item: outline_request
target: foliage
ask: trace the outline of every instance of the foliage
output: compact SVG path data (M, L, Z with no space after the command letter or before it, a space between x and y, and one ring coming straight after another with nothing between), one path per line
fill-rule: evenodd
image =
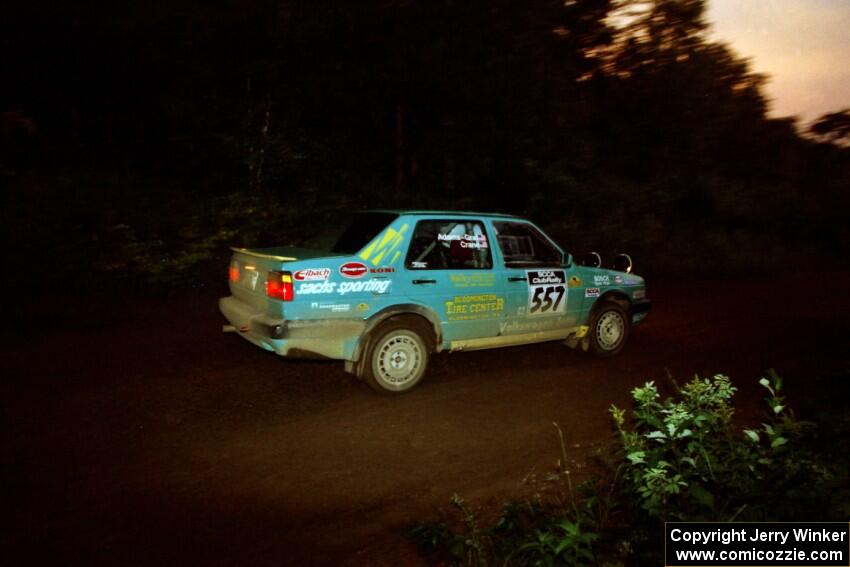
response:
M834 496L847 493L845 469L823 459L812 442L815 425L795 418L784 397L781 378L772 370L759 383L767 392L764 419L757 428L742 428L735 423L732 399L737 389L723 374L708 378L696 377L681 387L671 380L673 395L664 399L653 381L633 390L634 408L631 412L612 406L610 411L618 434L618 445L600 455L594 475L574 490L561 431L556 424L563 452L556 471L526 500L505 504L497 521L486 527L462 499L453 496L452 503L461 515L461 523L441 522L419 524L409 533L427 556L456 565L612 565L634 562L641 564L659 561L661 521L789 521L839 518L847 504Z
M850 205L850 149L801 137L793 119L771 119L762 77L731 48L710 38L703 0L597 0L521 3L507 1L361 2L250 0L201 8L178 0L166 11L113 6L88 12L70 2L45 16L27 4L11 8L0 26L9 51L27 55L4 60L5 76L16 77L0 99L0 181L3 185L0 230L9 263L28 273L51 274L82 290L125 283L179 288L201 270L223 268L229 245L290 243L331 209L397 206L498 210L528 216L545 224L572 253L601 248L632 252L642 273L686 275L779 270L799 261L846 266L850 241L845 221ZM836 112L812 126L816 140L843 136L845 112Z
M535 493L525 500L505 503L496 521L483 527L478 514L457 494L452 497L451 502L461 522L423 522L410 529L408 536L415 541L425 556L454 565L582 566L599 564L600 549L607 550L622 543L615 532L602 534L618 505L613 492L618 483L616 474L610 477L600 476L574 487L562 432L558 424L553 424L558 434L561 450L561 457L555 470L540 480L529 474L529 481Z
M816 120L810 127L810 132L816 136L832 142L839 142L850 143L850 108L838 112L828 113Z
M491 527L479 528L477 516L469 510L465 502L456 495L452 499L452 503L462 515L463 525L460 531L455 531L446 522L422 523L412 528L408 534L417 543L424 554L432 558L448 562L453 565L563 565L576 566L597 564L593 546L599 536L579 521L575 521L563 516L558 509L528 500L524 502L506 504L496 522Z
M611 412L620 435L623 453L629 465L625 472L626 491L635 497L643 511L651 517L666 520L707 520L723 521L742 520L791 519L801 500L795 494L801 486L807 486L807 499L819 493L822 499L828 492L830 474L805 445L813 424L796 420L781 395L782 381L773 370L759 383L768 390L766 419L759 429L744 429L742 433L733 425L731 399L736 390L727 376L718 375L708 379L696 378L681 388L676 386L677 397L662 400L653 381L633 391L636 406L627 425L625 411L612 406Z

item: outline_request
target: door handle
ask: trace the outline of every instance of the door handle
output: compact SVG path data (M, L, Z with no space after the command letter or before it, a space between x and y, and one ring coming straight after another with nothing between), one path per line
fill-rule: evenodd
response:
M526 281L526 277L522 277L512 276L513 277L509 277L508 280L510 282L524 282Z
M432 284L436 284L436 280L432 279L416 279L412 280L413 285Z

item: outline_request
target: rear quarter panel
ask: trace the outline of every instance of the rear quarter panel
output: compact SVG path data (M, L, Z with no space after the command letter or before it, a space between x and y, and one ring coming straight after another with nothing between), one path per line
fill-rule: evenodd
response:
M410 228L409 224L402 218L397 219L355 255L316 259L305 262L297 262L288 267L293 273L295 296L288 309L288 319L366 319L399 299L396 278Z

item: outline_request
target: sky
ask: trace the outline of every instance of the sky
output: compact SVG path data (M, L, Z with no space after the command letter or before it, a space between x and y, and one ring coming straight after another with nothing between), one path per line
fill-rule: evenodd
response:
M766 87L767 93L772 99L771 115L775 117L798 116L805 125L825 113L850 108L850 0L709 0L709 19L713 25L713 37L731 44L738 54L750 59L756 72L770 74L770 80Z

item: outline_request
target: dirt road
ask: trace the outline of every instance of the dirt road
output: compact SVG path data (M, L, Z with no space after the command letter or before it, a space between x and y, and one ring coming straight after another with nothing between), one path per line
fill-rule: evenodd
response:
M693 374L727 373L740 388L739 404L754 409L762 396L755 382L767 367L776 367L787 379L793 395L812 388L809 377L846 359L850 328L849 274L811 274L782 278L652 285L648 291L655 304L647 324L636 329L625 352L614 360L598 360L554 344L434 357L428 378L414 391L401 397L381 398L343 372L341 363L285 361L221 331L213 293L205 292L188 299L147 302L116 323L13 340L3 346L2 412L3 524L0 564L390 565L419 563L408 544L397 536L401 527L418 518L432 518L456 491L477 505L492 505L524 491L521 481L531 470L550 470L559 453L552 422L561 424L571 456L580 462L589 448L610 438L609 404L628 405L630 389L648 379L664 380L666 369L684 380Z

